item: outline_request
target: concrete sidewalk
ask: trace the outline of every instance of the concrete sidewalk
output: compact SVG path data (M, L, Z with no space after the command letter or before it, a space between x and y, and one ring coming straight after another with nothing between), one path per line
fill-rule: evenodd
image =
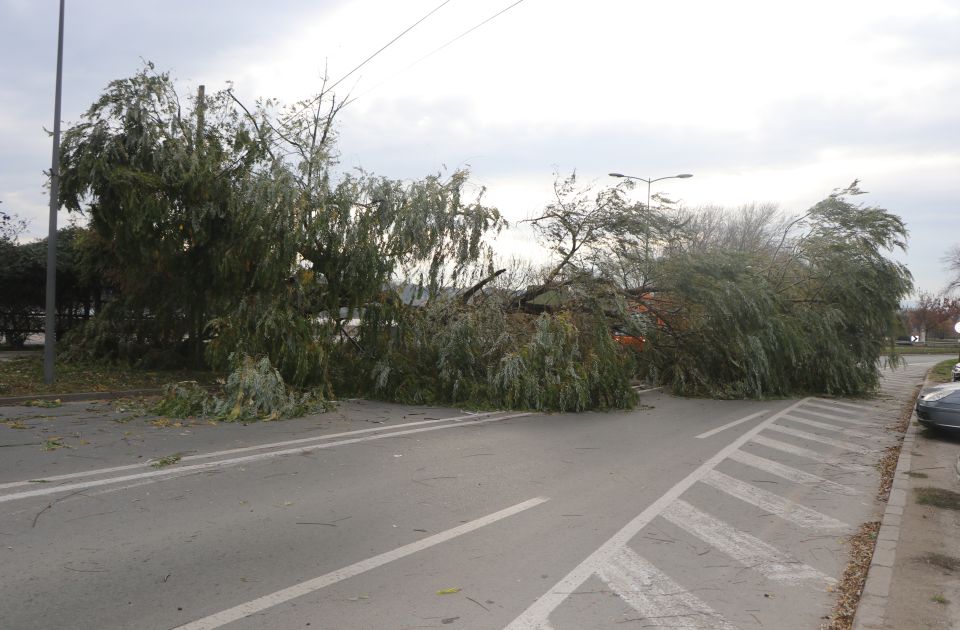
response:
M883 519L867 580L854 623L854 630L933 628L960 628L960 510L960 493L953 497L949 493L960 492L957 467L960 438L933 432L919 425L914 414L906 433L890 496ZM921 504L919 500L930 493L930 488L948 491L939 501L940 506ZM953 502L954 509L943 507Z

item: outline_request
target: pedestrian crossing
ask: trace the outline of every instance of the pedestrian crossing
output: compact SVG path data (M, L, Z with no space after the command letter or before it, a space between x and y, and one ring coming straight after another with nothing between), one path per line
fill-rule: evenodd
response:
M847 561L843 539L868 519L879 477L874 465L885 447L894 443L896 436L885 428L899 412L890 399L902 400L923 380L927 365L884 371L881 378L883 398L859 401L808 398L765 422L670 501L640 529L629 533L609 554L593 554L600 560L593 573L574 572L508 626L508 630L571 630L582 626L585 613L590 610L591 627L698 628L816 628L832 606L831 592ZM592 585L575 598L567 597L583 578Z

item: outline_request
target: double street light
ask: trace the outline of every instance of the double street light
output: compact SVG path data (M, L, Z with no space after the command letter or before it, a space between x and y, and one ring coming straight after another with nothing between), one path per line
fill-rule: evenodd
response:
M693 177L692 174L686 173L651 179L627 175L620 173L613 172L608 174L612 177L630 179L645 182L647 185L647 209L649 212L651 200L651 185L655 182L675 178L684 179ZM645 236L645 255L649 258L649 224Z

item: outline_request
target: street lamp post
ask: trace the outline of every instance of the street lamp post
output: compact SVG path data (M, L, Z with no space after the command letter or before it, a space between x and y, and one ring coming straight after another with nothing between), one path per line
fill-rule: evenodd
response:
M49 215L47 253L44 348L44 382L51 385L55 380L56 310L56 257L57 235L57 215L59 208L59 166L63 52L64 22L64 8L65 0L59 0L59 19L53 138Z
M954 328L956 333L957 332L959 336L960 334L960 321L959 321L957 323L956 321ZM958 353L958 362L960 362L960 353ZM960 337L958 337L958 342L960 342Z
M675 178L685 179L693 177L693 174L685 173L676 175L650 179L651 178L645 178L627 175L620 173L613 172L608 174L612 177L630 179L645 182L647 185L647 209L649 213L651 198L651 187L652 183L663 180ZM648 221L645 236L645 257L649 258L649 223Z

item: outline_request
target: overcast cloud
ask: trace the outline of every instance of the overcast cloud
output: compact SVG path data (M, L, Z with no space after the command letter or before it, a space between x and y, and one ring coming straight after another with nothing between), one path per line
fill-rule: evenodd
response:
M342 164L401 179L468 165L488 196L513 221L529 216L549 199L554 170L604 182L609 170L649 177L692 171L694 178L664 182L664 191L690 205L774 201L789 213L799 212L856 178L870 194L860 199L901 214L911 230L910 250L904 258L922 289L937 290L945 284L940 256L959 239L957 215L960 186L960 4L956 0L771 2L735 0L723 3L692 0L664 3L624 0L527 0L455 43L424 59L441 45L510 4L513 0L453 0L340 86L357 98L340 119ZM67 0L63 119L75 122L110 80L135 73L144 58L173 73L190 91L200 82L215 90L231 79L242 97L272 96L291 102L317 91L324 68L336 80L436 5L441 0L262 1L122 2L118 0ZM52 126L57 1L0 0L0 199L5 210L31 219L31 236L45 233L47 203L42 172L49 167L50 143L43 130ZM503 250L529 249L523 230L504 239Z

